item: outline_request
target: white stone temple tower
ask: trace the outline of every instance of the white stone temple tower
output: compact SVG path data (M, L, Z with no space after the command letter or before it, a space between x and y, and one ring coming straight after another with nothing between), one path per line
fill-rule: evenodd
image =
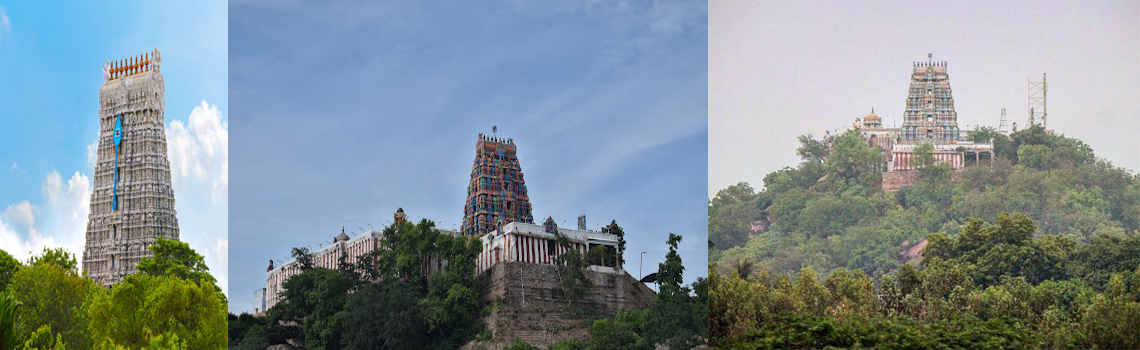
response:
M150 256L150 247L159 237L176 240L180 237L170 173L164 125L164 80L160 73L161 53L156 49L152 52L106 64L103 68L104 83L100 86L99 111L98 159L94 171L94 186L90 202L90 210L83 261L83 266L89 277L102 286L108 287L137 271L137 265L143 257Z

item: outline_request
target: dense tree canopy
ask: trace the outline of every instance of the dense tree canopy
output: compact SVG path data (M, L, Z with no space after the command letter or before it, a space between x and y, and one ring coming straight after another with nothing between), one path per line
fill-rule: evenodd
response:
M87 334L89 325L86 319L84 304L88 294L98 293L102 290L90 280L78 274L75 259L70 253L62 249L44 249L42 254L30 258L27 265L20 268L12 280L6 291L22 304L19 315L23 331L33 332L47 325L58 334L63 334L63 342L75 348L89 348Z
M218 349L226 347L224 329L226 300L196 253L184 244L161 240L155 245L158 255L142 259L140 266L146 267L143 274L130 276L106 290L80 274L74 254L62 249L45 249L42 254L30 257L26 263L4 268L15 272L1 296L17 306L13 314L5 313L5 307L0 307L0 342L15 341L18 349ZM158 253L162 247L174 247L174 255ZM196 257L199 264L181 265L196 260L177 257ZM6 253L0 251L0 262Z
M308 349L361 349L406 348L450 349L460 346L480 331L481 327L475 320L478 308L475 286L475 260L482 248L478 240L444 234L437 230L434 223L425 219L417 223L397 222L385 228L380 244L383 248L358 257L356 265L350 265L344 257L336 270L313 267L311 254L305 248L294 248L293 255L302 266L302 272L287 279L279 296L281 300L265 317L255 318L248 315L230 316L230 347L235 348L259 348L263 344L282 344L292 338L303 339Z
M760 191L743 182L720 191L709 203L710 267L712 337L728 347L798 347L851 346L924 347L928 344L957 344L966 348L991 347L1135 347L1140 328L1127 313L1136 303L1132 280L1140 260L1140 176L1100 159L1081 141L1032 126L1007 136L984 127L967 136L975 141L993 140L997 159L953 172L945 165L932 162L932 147L919 145L919 182L893 193L883 192L875 180L884 164L877 148L868 146L854 130L838 135L829 143L801 136L801 164L768 174ZM864 339L893 333L899 336L891 339ZM1124 284L1113 289L1113 279Z
M986 134L988 128L970 136L1009 140L1010 154L1022 153L1026 159L1019 163L1017 158L1003 158L1000 151L991 166L972 166L951 176L944 164L930 164L921 169L923 180L892 194L881 191L874 180L883 161L876 148L867 145L856 131L837 135L830 144L801 136L803 162L798 167L781 169L764 177L764 190L757 191L744 182L725 188L709 201L710 258L724 273L738 260L754 261L757 267L777 272L794 272L807 265L824 272L837 268L862 269L874 278L898 268L906 260L905 251L920 244L932 232L952 237L971 217L993 222L1001 212L1025 214L1037 228L1037 234L1065 236L1076 242L1090 242L1099 236L1123 236L1140 228L1140 176L1095 157L1088 146L1077 140L1031 127L1012 134L1009 138ZM865 174L874 174L870 180L861 179ZM852 161L867 156L867 162ZM869 165L873 154L876 165Z
M1098 247L1057 236L1033 238L1034 226L1025 216L1003 214L992 227L973 219L956 238L932 238L920 268L909 264L876 280L858 270L834 269L822 282L811 268L805 268L793 276L762 271L750 279L713 272L710 285L710 331L714 344L728 348L792 348L849 347L928 348L934 346L960 348L1140 348L1140 263L1097 269L1088 266L1093 260L1059 258L1092 254ZM1113 255L1140 249L1134 236L1111 256L1135 262L1136 256ZM1108 281L1103 286L1085 281L1099 278L1092 273L1108 275Z
M0 250L0 292L4 291L22 264L8 253L4 251Z
M197 282L208 282L215 285L217 280L208 273L208 268L205 263L204 257L192 250L187 243L174 240L159 239L151 247L152 256L143 258L137 266L138 271L143 274L154 276L172 276Z

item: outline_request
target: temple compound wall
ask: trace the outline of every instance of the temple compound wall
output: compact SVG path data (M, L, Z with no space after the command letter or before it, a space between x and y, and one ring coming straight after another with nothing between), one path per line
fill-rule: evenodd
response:
M515 337L541 348L569 339L582 339L587 337L592 320L601 316L611 316L620 309L643 309L651 306L656 297L655 292L624 271L594 266L585 273L594 286L584 298L572 300L566 298L562 288L563 272L558 265L515 262L502 262L493 266L479 275L476 280L481 304L490 307L490 313L482 317L496 342L511 342Z
M333 239L333 243L310 253L313 259L313 266L317 268L337 269L342 256L348 264L355 265L360 256L369 254L382 248L380 244L384 233L379 230L371 230L351 238L344 232L342 227L342 232ZM280 301L279 293L284 291L283 283L290 277L302 273L300 263L294 259L275 267L271 260L267 273L267 283L264 293L264 310L271 308ZM436 265L431 266L431 271L441 271L446 265L446 260L436 260ZM436 229L442 233L453 236L459 236L459 232L445 229ZM404 221L404 213L401 207L396 214L396 221Z
M905 187L919 183L922 179L918 170L899 170L897 171L886 172L882 174L882 189L886 192L893 193ZM960 179L960 172L952 172L949 181L952 182L958 182Z
M149 53L111 63L105 63L103 70L104 81L100 88L98 117L100 124L93 190L91 195L83 262L87 275L100 285L108 287L137 271L137 265L143 257L151 256L150 247L158 238L178 240L180 236L171 181L166 138L164 127L164 81L160 71L162 59L160 52L156 49Z
M572 249L577 250L584 256L592 249L602 246L607 247L613 252L617 252L618 236L589 230L581 226L578 230L558 228L552 218L548 217L543 225L530 224L516 222L505 225L502 229L480 237L483 249L477 260L477 273L481 273L501 262L524 262L538 264L554 264L556 258ZM569 242L570 248L559 246L556 242L555 231L565 235ZM606 266L595 266L600 269L613 269Z

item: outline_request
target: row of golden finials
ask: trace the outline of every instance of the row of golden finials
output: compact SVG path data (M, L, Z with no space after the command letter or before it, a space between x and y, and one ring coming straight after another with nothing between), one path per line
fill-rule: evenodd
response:
M137 57L128 58L111 63L110 71L111 79L127 76L143 72L149 71L151 62L149 53L145 54L141 54Z

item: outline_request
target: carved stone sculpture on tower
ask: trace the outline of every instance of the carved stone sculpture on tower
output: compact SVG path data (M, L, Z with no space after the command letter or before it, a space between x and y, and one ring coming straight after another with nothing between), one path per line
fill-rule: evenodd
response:
M90 211L83 257L83 266L88 276L100 285L108 287L137 271L137 265L143 257L151 256L150 247L158 238L178 240L180 236L170 172L164 126L164 80L158 70L161 60L160 52L156 49L151 53L113 63L105 63L103 69L104 83L100 86L99 103L100 130L98 137L97 161L94 171L94 186L90 201Z

